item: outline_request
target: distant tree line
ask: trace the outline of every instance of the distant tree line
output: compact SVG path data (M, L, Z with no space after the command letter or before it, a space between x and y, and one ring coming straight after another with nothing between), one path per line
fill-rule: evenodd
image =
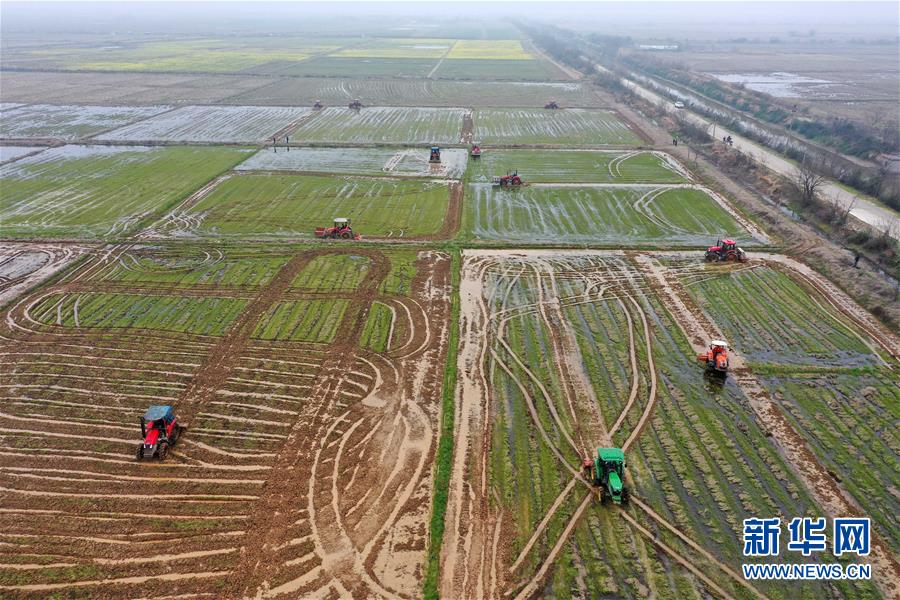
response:
M871 115L865 124L842 118L816 118L808 115L808 109L784 105L769 95L746 89L742 84L732 84L692 72L684 66L642 55L631 54L621 57L624 63L636 69L672 80L705 96L768 123L775 124L848 155L871 160L882 153L900 152L900 129L896 120L886 119L876 113Z

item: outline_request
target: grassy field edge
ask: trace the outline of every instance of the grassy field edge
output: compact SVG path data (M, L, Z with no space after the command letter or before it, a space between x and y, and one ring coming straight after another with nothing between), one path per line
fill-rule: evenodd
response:
M448 340L448 352L443 382L440 437L436 456L432 500L432 513L429 528L429 542L426 556L425 575L423 586L423 597L427 600L435 600L439 598L440 555L445 525L445 521L454 442L453 437L455 422L455 400L460 308L459 293L461 262L461 253L459 249L453 249L451 256L451 279L452 283L451 310Z

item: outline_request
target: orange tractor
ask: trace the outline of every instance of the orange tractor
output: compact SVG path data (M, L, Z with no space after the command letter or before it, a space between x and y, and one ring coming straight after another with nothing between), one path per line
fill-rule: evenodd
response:
M332 227L324 227L316 228L315 232L315 236L319 238L326 239L361 240L361 236L353 231L351 225L351 221L346 218L335 218Z
M705 256L706 262L734 261L739 262L746 262L747 258L746 254L742 249L738 247L735 241L731 239L725 239L723 240L718 240L715 246L708 247Z
M697 355L698 361L705 362L707 371L725 376L729 369L728 346L726 342L721 340L712 340L709 344L707 352Z

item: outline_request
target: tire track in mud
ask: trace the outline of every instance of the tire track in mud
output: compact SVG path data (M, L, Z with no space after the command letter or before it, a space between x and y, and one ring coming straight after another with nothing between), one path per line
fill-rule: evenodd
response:
M197 414L212 397L234 368L261 318L278 302L300 272L319 253L311 252L303 252L296 255L288 261L254 299L248 302L244 309L231 325L228 331L208 353L188 387L173 405L183 425L189 428Z
M449 303L444 294L450 282L449 258L420 255L413 287L419 299L381 296L378 289L391 267L386 255L372 253L372 265L337 329L341 338L327 349L310 399L295 422L289 438L280 451L262 497L250 518L250 537L245 541L236 575L235 594L260 597L314 593L362 597L409 597L409 580L390 580L391 573L398 573L408 566L395 564L409 551L417 554L417 543L424 551L424 540L403 535L396 529L417 519L426 502L421 494L436 444L435 425L429 415L434 410L427 403L420 406L419 396L438 397L442 379L432 366L446 347L445 335L433 335L427 320L449 315ZM357 347L370 307L377 299L401 302L398 314L407 316L408 340L395 351L380 356ZM293 542L284 539L299 529L308 552L304 557L285 561L278 552ZM359 395L354 380L367 382ZM400 553L391 559L391 550Z
M533 402L525 387L492 349L491 355L495 361L512 379L522 393L536 426L550 449L574 476L556 499L510 568L510 574L516 570L540 538L544 529L578 482L587 486L590 492L566 524L563 532L535 575L527 582L516 597L526 598L538 593L540 584L547 575L594 495L599 497L598 492L583 478L578 470L567 463L554 443L548 437L534 411ZM651 380L648 401L638 422L622 448L627 449L636 441L653 412L657 395L657 378L649 326L645 312L633 295L626 291L626 283L633 284L632 276L615 276L607 269L606 277L614 282L602 290L594 301L607 301L615 299L626 313L630 334L629 354L636 363L633 327L629 312L622 298L627 298L640 317L643 327ZM625 513L625 518L636 530L698 577L709 590L727 598L732 597L704 574L705 565L696 564L664 543ZM693 541L685 534L661 518L651 509L636 499L635 505L661 524L727 575L759 597L765 597L742 579L731 569ZM539 312L547 325L553 330L554 326L547 316L544 305L546 304L559 311L557 318L564 318L558 291L554 282L553 289L556 294L550 301L545 300L542 290L536 306L532 305L528 312ZM616 422L616 428L620 427L626 417L633 402L631 397ZM610 287L618 289L619 295L604 298L605 291ZM502 324L498 327L497 338L503 346L503 328ZM536 268L537 285L542 286L542 275ZM483 277L489 265L482 265L479 277ZM637 373L635 368L632 391L634 398ZM579 274L579 278L588 286L589 278ZM485 318L488 322L495 317L486 311ZM503 318L502 323L525 312ZM554 339L554 347L559 353L558 340ZM485 565L481 565L478 571L483 573ZM552 266L546 265L547 269L552 271ZM559 332L552 334L555 338ZM513 350L507 349L511 355Z
M327 417L328 405L336 402L342 373L349 372L356 353L355 345L364 324L368 304L374 300L378 286L389 271L389 262L382 253L366 252L371 264L354 298L345 310L341 324L337 329L340 337L329 346L319 369L314 388L309 395L311 403L295 421L268 477L263 496L257 502L249 521L248 534L242 545L241 560L235 569L233 591L236 597L265 596L269 589L267 584L276 574L281 565L279 561L265 558L280 541L280 533L288 530L297 518L297 507L306 495L302 492L309 484L307 468L301 467L301 462L308 457L310 445L316 445L315 440L323 439L321 435L312 435L307 419L319 422ZM326 429L319 424L319 434Z
M802 436L797 432L740 356L735 356L732 360L734 377L747 399L761 427L820 508L831 517L865 516L850 494L823 467ZM693 301L677 280L668 276L666 269L648 255L635 255L635 262L638 268L666 300L665 305L673 318L697 352L702 352L708 339L722 338L722 332ZM886 597L895 597L900 591L900 566L894 554L877 535L872 535L872 551L868 558L873 565L873 580Z

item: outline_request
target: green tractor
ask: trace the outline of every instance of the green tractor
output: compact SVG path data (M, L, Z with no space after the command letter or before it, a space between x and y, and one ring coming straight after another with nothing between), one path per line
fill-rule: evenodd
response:
M624 452L619 448L599 448L593 461L589 458L585 458L584 465L585 475L593 485L600 488L602 501L612 500L614 504L620 505L627 501L628 489L624 483L625 475L624 471L626 466Z

